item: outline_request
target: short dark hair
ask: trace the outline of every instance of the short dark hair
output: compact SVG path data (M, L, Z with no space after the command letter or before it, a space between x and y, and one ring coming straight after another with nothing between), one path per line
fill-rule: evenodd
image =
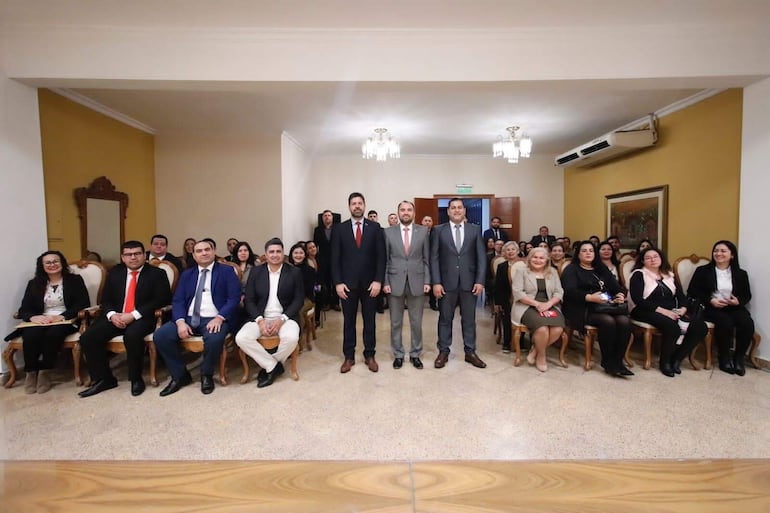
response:
M204 238L197 242L206 242L210 243L213 248L214 249L218 248L217 247L216 241L211 238L207 237L208 238Z
M463 207L465 207L463 199L458 197L454 197L449 200L448 206L451 206L452 203L459 201Z
M369 210L367 214L367 216L369 216L373 214L378 216L378 214L376 210Z
M121 254L124 249L141 248L142 252L145 252L145 248L142 242L137 240L128 240L130 241L125 241L121 246Z
M151 237L151 245L155 238L163 239L165 242L167 246L168 244L168 239L165 235L161 234L156 234Z
M358 192L351 192L348 198L348 204L355 198L360 197L364 202L365 204L365 199L362 193Z
M620 240L618 236L616 235L611 235L605 240L608 242L612 240Z
M264 250L267 251L268 247L272 245L279 245L283 250L284 246L284 245L281 239L276 237L273 237L266 242L264 246Z
M327 209L322 211L322 216L326 213L328 212L329 213L333 215L333 212L331 210Z
M491 222L495 220L502 221L500 217L498 216L494 216L490 219L490 223Z
M414 210L415 206L414 203L411 201L407 200L403 200L399 202L397 206L397 211L400 207L402 203L403 204L405 203L411 205L413 208Z

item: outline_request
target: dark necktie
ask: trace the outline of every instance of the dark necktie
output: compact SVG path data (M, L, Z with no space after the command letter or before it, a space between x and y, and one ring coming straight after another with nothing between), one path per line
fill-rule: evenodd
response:
M198 328L200 325L200 311L202 299L202 296L205 285L208 269L202 269L199 274L199 278L195 294L193 309L193 313L191 319L191 326L194 328Z
M359 220L357 223L356 221L356 228L355 237L356 245L359 249L361 246L362 236L361 223Z
M460 231L461 225L455 225L455 242L456 248L458 252L461 250L462 242L461 237L461 233Z

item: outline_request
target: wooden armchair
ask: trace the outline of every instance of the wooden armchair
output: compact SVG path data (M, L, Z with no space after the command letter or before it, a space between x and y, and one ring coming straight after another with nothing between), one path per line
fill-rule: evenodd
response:
M78 386L82 384L80 369L81 353L79 343L80 336L85 330L91 317L90 313L98 309L106 276L106 270L100 262L82 260L69 265L70 272L80 275L83 279L87 289L89 297L90 307L78 312L79 331L68 335L65 339L62 347L72 351L75 382ZM17 369L13 360L14 354L23 348L23 337L21 336L10 341L7 347L3 352L3 357L9 369L10 377L4 388L9 388L14 385L17 374Z

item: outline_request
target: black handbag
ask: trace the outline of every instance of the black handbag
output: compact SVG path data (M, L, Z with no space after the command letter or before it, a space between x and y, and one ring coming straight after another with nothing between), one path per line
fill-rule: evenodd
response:
M591 303L591 312L599 314L606 314L614 316L623 315L629 315L628 303Z

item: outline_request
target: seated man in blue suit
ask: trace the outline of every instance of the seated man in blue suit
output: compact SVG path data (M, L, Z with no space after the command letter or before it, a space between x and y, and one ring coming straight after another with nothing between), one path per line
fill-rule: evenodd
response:
M172 321L165 324L154 334L154 341L157 349L165 362L171 376L171 382L161 391L160 396L172 395L182 387L191 383L192 379L183 362L179 346L180 339L201 335L204 341L203 360L201 366L201 392L208 395L214 390L213 373L216 363L221 355L225 338L234 322L241 295L241 284L236 274L230 266L216 262L216 248L209 240L201 240L194 245L193 257L197 265L186 270L180 278L172 303Z

